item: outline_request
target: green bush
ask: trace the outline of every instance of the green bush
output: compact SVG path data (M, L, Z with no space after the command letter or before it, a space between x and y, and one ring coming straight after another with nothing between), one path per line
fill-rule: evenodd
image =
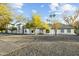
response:
M7 28L0 28L0 31L2 31L6 29Z
M46 29L46 33L49 33L51 31L48 29Z
M16 27L12 27L8 29L12 31L17 30L17 28Z
M79 35L79 29L76 29L74 30L75 34Z
M45 33L38 33L39 35L43 35Z

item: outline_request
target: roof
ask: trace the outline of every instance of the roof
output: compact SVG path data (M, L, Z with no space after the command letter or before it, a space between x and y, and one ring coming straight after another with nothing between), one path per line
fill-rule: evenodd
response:
M61 29L72 29L74 28L70 25L68 25L62 24ZM49 24L50 27L52 27L52 24Z
M60 28L67 29L72 29L74 28L70 25L68 25L62 24L62 27Z

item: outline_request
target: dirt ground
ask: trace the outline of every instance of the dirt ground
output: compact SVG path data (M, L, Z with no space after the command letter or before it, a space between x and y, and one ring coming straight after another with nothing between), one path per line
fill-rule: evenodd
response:
M33 35L0 35L0 55L14 55L16 56L21 55L22 56L33 55L31 56L36 55L38 56L39 55L43 56L41 55L47 55L45 56L51 55L49 56L54 55L58 55L56 56L63 55L79 55L79 36L73 35L59 35L55 36L51 35L35 35L37 36Z

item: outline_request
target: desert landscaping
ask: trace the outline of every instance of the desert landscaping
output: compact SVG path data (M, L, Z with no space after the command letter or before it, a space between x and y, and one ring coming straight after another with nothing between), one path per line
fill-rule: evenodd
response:
M79 55L79 38L78 40L79 36L71 35L59 35L55 36L49 35L36 35L38 36L32 35L0 35L0 55L7 56L68 56L66 55L71 56L73 56L71 55L75 56Z
M79 54L79 10L78 6L79 8L79 3L75 4L76 3L59 3L55 4L51 3L19 3L21 4L15 3L0 3L0 56L78 56Z

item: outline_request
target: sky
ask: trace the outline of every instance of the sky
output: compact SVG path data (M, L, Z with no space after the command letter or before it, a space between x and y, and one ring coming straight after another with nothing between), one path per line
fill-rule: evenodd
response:
M39 14L41 17L42 21L45 21L45 23L47 19L50 19L49 16L50 14L55 15L53 14L57 15L54 17L53 16L51 20L53 21L54 20L61 21L59 22L64 22L62 16L63 18L63 14L70 15L74 15L74 13L79 7L79 3L11 3L11 7L13 7L18 14L24 14L27 18L28 16L30 20L31 18L33 13Z

